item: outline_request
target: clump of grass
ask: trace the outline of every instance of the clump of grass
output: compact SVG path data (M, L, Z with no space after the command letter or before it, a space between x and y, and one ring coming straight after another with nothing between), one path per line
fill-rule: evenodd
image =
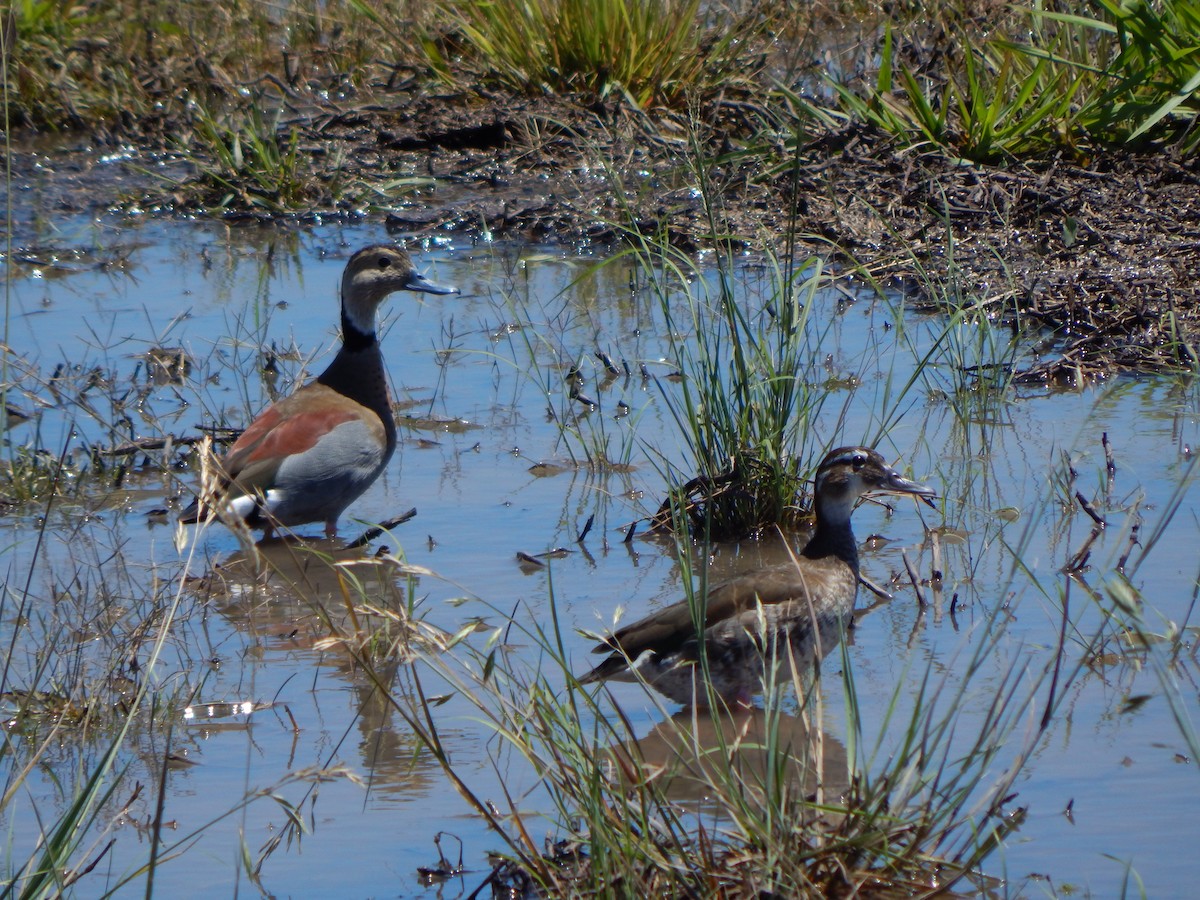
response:
M696 0L537 0L533 2L491 1L455 5L451 17L469 47L498 80L524 91L574 91L602 96L619 91L640 107L653 103L676 103L688 92L709 90L729 78L748 76L745 43L757 26L750 17L729 19L724 13L706 29L703 4ZM450 64L440 50L430 44L435 66L445 72Z
M277 8L246 0L201 7L159 1L83 4L58 0L19 0L6 7L4 51L11 116L14 124L59 130L104 126L112 130L154 131L171 137L193 102L216 106L240 95L243 86L269 81L285 92L312 89L351 92L378 59L419 58L417 41L398 43L354 2L305 0ZM405 21L408 4L401 0L374 7L398 21Z
M912 48L923 44L915 25L885 28L874 80L856 85L848 81L833 81L841 111L855 120L864 121L911 144L935 144L971 161L990 162L1063 150L1084 156L1099 147L1183 137L1185 150L1193 153L1199 141L1188 133L1200 108L1195 104L1198 21L1192 0L1169 0L1163 4L1101 2L1093 16L1036 9L1006 19L985 39L978 39L975 30L948 17L935 19L945 31L936 55Z
M1095 82L1078 105L1075 119L1084 132L1107 143L1158 139L1184 133L1183 147L1190 153L1200 146L1200 139L1191 133L1200 107L1196 104L1197 80L1196 71L1200 56L1200 8L1193 0L1123 3L1102 0L1095 16L1078 15L1050 10L1032 10L1034 36L1050 34L1050 40L999 44L1016 49L1039 61L1046 60L1068 69L1074 76Z
M72 496L79 485L84 472L75 462L73 455L52 453L47 450L28 446L18 446L11 449L0 462L0 507L6 509L25 508L51 497Z
M107 71L103 61L106 54L103 40L97 40L97 32L117 24L97 9L63 0L22 0L7 6L4 16L4 60L9 115L14 123L55 127L77 127L114 116L121 98L129 98L132 108L143 108L144 94L132 79L129 64Z
M677 385L662 386L684 448L686 475L677 477L674 460L660 454L657 459L674 486L654 519L657 526L670 528L675 521L685 522L690 532L721 541L756 535L773 526L796 527L803 516L797 504L810 463L817 455L811 423L828 395L817 387L821 380L813 371L819 339L810 332L809 317L817 292L829 283L819 258L780 262L768 257L761 305L750 309L734 290L738 274L729 255L721 254L715 271L700 270L687 255L668 246L643 242L638 256L650 292L658 299L665 334L670 335L670 351L679 375Z
M265 116L260 105L256 103L249 106L244 113L223 116L207 111L200 111L190 140L185 142L186 152L198 171L202 205L212 209L257 209L274 214L305 210L319 203L328 205L337 199L336 183L329 188L311 172L306 155L300 150L299 133L294 127L284 134L280 125L281 109L272 117ZM332 175L336 178L336 163Z
M897 51L893 29L886 30L874 85L859 91L844 83L833 83L843 110L853 118L870 123L910 144L930 143L947 148L968 160L989 161L1040 152L1066 137L1059 129L1069 115L1077 87L1068 71L1055 67L1043 59L1027 64L1028 57L1009 47L991 48L991 58L978 58L969 43L964 53L947 58L947 70L934 78L904 63Z
M60 362L48 372L32 361L6 352L4 362L21 384L22 405L30 411L21 418L12 417L0 461L0 504L25 509L53 498L89 498L94 502L103 502L103 494L122 487L132 472L165 473L174 462L168 456L136 452L139 444L157 442L156 449L178 449L165 429L186 407L172 388L188 377L191 370L179 353L156 346L142 354L143 360L132 373L122 374L110 364ZM5 398L16 399L16 389L11 387ZM104 339L93 333L98 344Z

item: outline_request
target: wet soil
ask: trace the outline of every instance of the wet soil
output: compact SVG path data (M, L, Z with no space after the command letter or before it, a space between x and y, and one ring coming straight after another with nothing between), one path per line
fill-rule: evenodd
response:
M184 122L126 122L121 134L92 134L52 153L17 146L14 177L58 210L85 212L117 206L164 214L214 213L232 221L311 221L379 216L396 234L463 233L519 236L553 242L617 242L637 230L689 250L721 244L783 254L788 233L798 235L799 249L829 255L930 305L974 304L987 315L1034 329L1041 341L1015 374L1021 380L1078 384L1121 372L1195 369L1200 333L1200 170L1195 160L1160 152L1095 154L1087 162L1055 158L990 166L966 163L934 149L906 147L864 127L809 134L797 151L788 125L754 102L723 97L689 113L636 110L618 97L603 101L567 96L525 97L482 88L459 91L425 89L411 82L378 94L322 101L284 96L281 129L297 132L303 214L278 214L260 187L230 185L212 177Z

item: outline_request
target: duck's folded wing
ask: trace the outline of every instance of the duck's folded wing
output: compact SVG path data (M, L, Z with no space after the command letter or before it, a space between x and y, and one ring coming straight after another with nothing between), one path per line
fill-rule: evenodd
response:
M747 574L716 586L707 594L704 625L706 630L723 621L738 617L756 608L757 604L770 605L803 599L806 594L803 580L797 576L794 566L790 563ZM687 601L681 601L616 631L593 649L594 653L620 651L632 660L648 649L665 654L677 650L696 637L691 610Z

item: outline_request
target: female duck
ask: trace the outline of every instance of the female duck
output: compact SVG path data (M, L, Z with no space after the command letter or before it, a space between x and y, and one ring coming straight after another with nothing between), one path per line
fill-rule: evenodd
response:
M749 706L753 695L761 692L768 659L777 663L793 659L798 671L831 653L852 621L859 579L858 553L850 518L858 498L870 493L911 494L930 502L936 493L930 488L901 477L875 450L864 447L846 447L829 452L816 470L814 495L815 531L796 559L742 576L711 589L705 601L703 631L699 638L689 603L683 600L613 633L592 651L610 655L578 680L583 684L604 680L644 681L678 704L707 706L709 694L697 677L704 653L711 690L724 704Z

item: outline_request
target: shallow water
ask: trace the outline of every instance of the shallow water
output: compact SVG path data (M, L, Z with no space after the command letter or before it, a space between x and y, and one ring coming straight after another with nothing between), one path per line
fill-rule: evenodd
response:
M58 660L64 682L77 660L104 653L107 633L149 623L178 596L178 622L151 677L165 694L186 684L203 703L256 702L258 712L197 722L166 712L135 729L122 754L131 770L100 818L112 826L81 859L116 841L79 887L86 895L112 888L146 859L160 759L168 746L178 760L165 785L166 854L153 885L170 897L252 890L240 860L282 833L286 840L262 863L261 886L274 895L469 895L489 873L486 850L502 850L395 711L384 705L311 607L275 580L263 591L251 591L236 537L216 525L177 549L171 517L152 514L195 484L192 471L173 478L133 460L118 495L89 493L51 509L40 547L37 511L0 518L8 599L0 629L5 647L18 634L8 686L23 684L50 638L72 642ZM879 743L878 765L896 745L900 726L885 717L895 692L903 708L928 670L949 697L994 616L1008 625L970 683L957 728L967 734L1013 667L1029 667L1030 703L997 759L1006 764L1041 716L1049 688L1032 680L1054 658L1064 593L1074 623L1063 657L1070 668L1100 625L1135 507L1143 517L1130 580L1143 597L1148 628L1190 624L1198 571L1191 449L1197 442L1198 394L1178 378L1125 379L1081 393L1026 392L1001 402L985 391L957 393L949 366L935 366L898 402L899 387L945 327L940 316L904 315L882 303L820 295L814 303L811 381L830 392L803 451L875 439L892 413L880 450L944 496L937 512L899 502L893 515L868 505L855 514L856 533L889 539L863 557L866 576L891 585L896 598L864 616L847 651L869 744ZM668 542L623 537L625 525L654 511L663 495L662 465L684 463L664 397L671 368L655 302L628 266L597 267L591 251L429 239L417 260L435 280L460 287L458 298L393 297L385 306L384 347L397 398L408 417L390 470L349 512L369 523L415 508L418 516L377 542L428 572L412 582L419 616L450 634L479 618L481 639L507 621L546 624L556 609L576 673L592 665L587 636L682 596L680 567ZM114 228L82 223L44 243L91 249L82 263L14 266L7 342L29 367L13 368L27 395L8 399L41 417L10 430L9 441L49 448L110 447L132 437L196 435L200 425L243 425L263 404L321 368L335 337L337 282L350 251L386 236L377 228L327 227L304 233L183 223ZM1036 743L1009 807L1028 807L1028 819L983 867L1014 895L1070 890L1116 895L1130 865L1151 896L1178 896L1200 873L1193 849L1195 759L1168 700L1196 724L1195 635L1168 668L1169 643L1138 653L1118 647L1070 684L1050 730ZM524 809L550 809L519 761L489 732L468 700L451 694L435 713L454 765L477 795L505 806L499 772ZM71 781L69 773L101 751L62 740L56 768L35 770L3 819L17 861L25 859L36 833L35 815L50 821ZM926 577L934 564L925 528L939 529L945 586L922 615L904 572L903 552ZM436 832L460 838L468 875L425 889L415 870L437 862ZM1109 521L1078 584L1059 574L1092 528L1072 495L1078 489ZM181 382L148 383L142 358L153 346L183 347L194 365ZM614 685L612 694L643 737L662 723L665 712L636 685ZM825 661L824 722L835 741L846 738L840 659ZM749 545L712 549L710 578L745 570L772 551ZM761 305L765 268L749 257L738 263L738 291L749 309ZM392 572L368 594L391 611L404 607L408 584ZM538 666L537 648L518 629L504 637L515 664ZM578 363L595 410L569 399L563 375ZM308 834L286 835L286 808L260 791L300 806ZM965 350L1003 337L966 325L952 334ZM599 447L623 467L600 473L574 462ZM567 548L544 569L522 567L515 556ZM114 374L119 390L98 383L77 396L93 366ZM300 582L314 574L283 553L277 562ZM16 608L27 579L33 606L19 629ZM275 347L277 373L263 377L259 349ZM607 378L597 348L631 371ZM395 663L396 691L413 690L409 668ZM1101 440L1106 433L1117 465L1110 486ZM317 785L289 775L340 767ZM338 611L339 592L328 579L316 590ZM1181 483L1182 505L1152 543ZM206 583L177 591L183 569ZM1061 478L1068 458L1078 477L1069 489ZM344 518L341 533L353 537L364 526ZM575 540L591 515L596 523L582 544ZM437 676L425 672L423 687L438 694ZM447 836L440 847L453 860L458 844ZM60 397L48 384L61 362ZM120 893L145 891L139 878Z

